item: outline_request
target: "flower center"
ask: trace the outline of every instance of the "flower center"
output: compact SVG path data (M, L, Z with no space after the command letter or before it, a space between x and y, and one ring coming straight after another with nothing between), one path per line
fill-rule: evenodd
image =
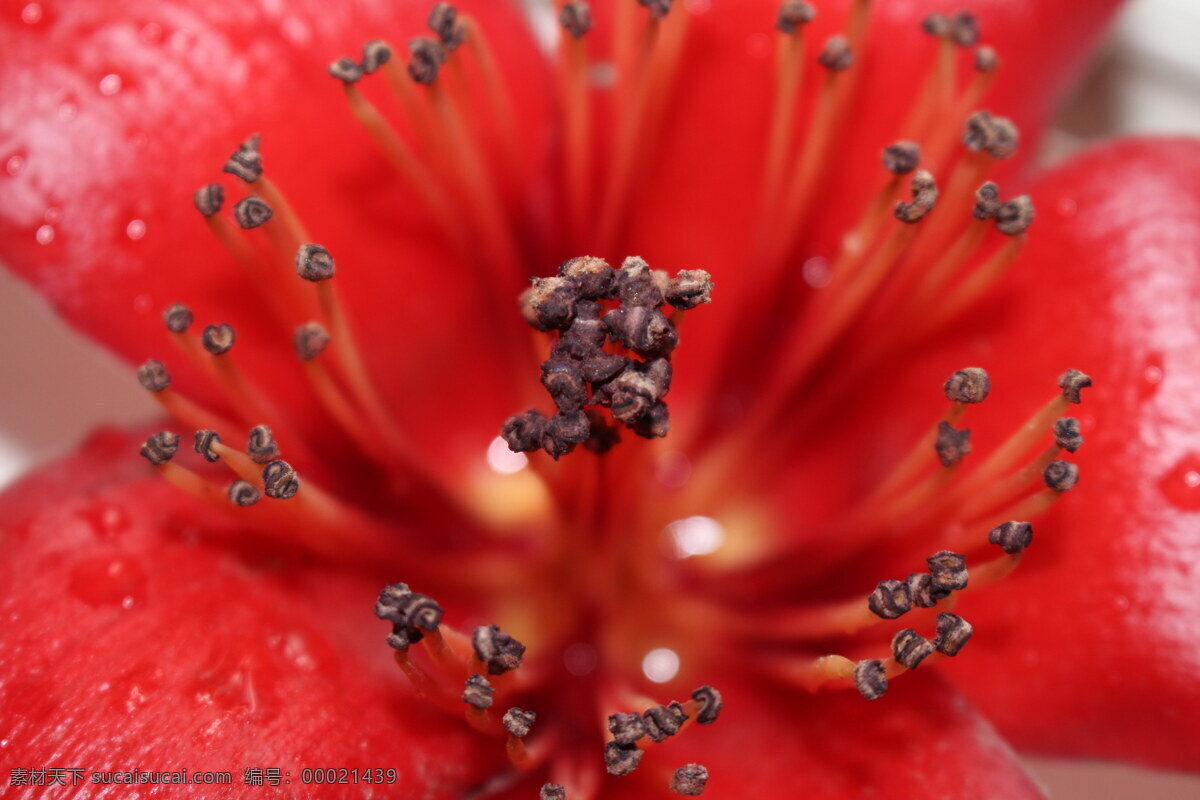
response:
M894 142L883 150L878 184L830 260L806 257L810 221L821 203L840 138L851 117L870 4L855 0L845 26L810 58L805 32L815 13L809 3L787 0L779 10L773 102L766 131L758 226L745 255L746 273L720 301L732 310L697 401L673 417L666 407L683 312L709 301L714 281L703 269L668 275L631 256L616 271L600 257L576 256L526 290L518 306L525 322L553 337L548 358L500 303L483 306L498 357L511 364L511 393L532 408L508 418L488 454L496 475L452 478L432 470L375 384L337 287L338 261L311 234L280 188L266 176L258 137L245 141L223 167L252 190L224 216L225 188L217 182L198 189L193 200L212 234L239 264L299 363L312 399L361 463L350 482L328 469L323 432L301 429L288 404L239 366L236 330L222 322L192 337L193 312L175 303L163 315L177 348L222 392L224 409L201 406L178 392L163 362L147 361L138 377L170 414L195 432L194 451L212 465L193 470L174 461L180 436L164 431L149 437L141 452L169 481L259 533L336 560L403 567L406 581L383 589L375 613L390 622L397 665L420 695L503 745L515 769L546 772L542 798L587 797L597 792L601 773L628 775L655 743L716 720L723 699L707 684L673 702L659 691L702 682L708 673L766 676L800 689L853 688L872 701L907 669L958 653L974 630L951 610L957 593L994 584L1015 568L1033 535L1029 521L1077 481L1077 469L1057 456L1082 444L1079 421L1063 416L1091 379L1069 369L1052 399L971 470L974 443L962 420L991 391L987 372L968 366L945 381L945 413L883 474L851 476L851 499L825 519L797 521L778 511L782 474L814 436L814 427L878 380L889 363L961 319L1018 257L1035 212L1028 196L1004 201L989 172L1017 149L1012 122L977 109L999 66L971 14L925 20L938 52ZM489 299L514 297L524 277L547 261L522 233L535 227L520 202L527 158L510 92L479 24L440 2L428 18L434 36L410 40L406 65L379 39L330 66L353 115ZM666 0L618 3L611 54L600 64L586 44L593 21L587 2L560 2L561 206L555 225L579 252L615 253L622 244L638 173L663 134L665 99L678 88L689 14ZM703 792L708 770L689 763L676 769L669 785L683 795ZM610 99L616 127L605 143L594 141L595 102L601 93ZM360 85L381 74L396 108L381 110ZM553 413L544 414L527 377L538 360ZM881 634L882 625L909 613L910 628ZM227 444L239 429L251 431L244 449Z

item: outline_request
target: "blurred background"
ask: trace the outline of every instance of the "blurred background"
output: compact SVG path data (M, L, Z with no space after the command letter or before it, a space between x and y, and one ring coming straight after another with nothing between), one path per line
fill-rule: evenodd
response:
M3 354L4 391L0 392L0 489L30 467L70 451L88 431L100 424L133 424L154 418L158 409L136 382L131 369L70 331L33 292L0 269L0 340L6 343ZM1200 135L1200 0L1132 0L1118 21L1104 49L1063 109L1040 157L1047 164L1061 159L1090 141L1122 134L1165 133ZM1029 758L1026 764L1057 800L1136 800L1159 798L1200 800L1200 777L1154 772L1113 764Z

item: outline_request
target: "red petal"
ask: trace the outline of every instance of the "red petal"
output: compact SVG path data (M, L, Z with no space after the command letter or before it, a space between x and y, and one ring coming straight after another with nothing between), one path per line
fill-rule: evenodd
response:
M228 523L196 509L173 488L126 455L134 445L127 437L110 434L96 437L80 455L46 468L1 497L0 579L9 589L0 600L6 655L0 667L0 724L7 767L84 767L90 770L232 770L233 787L242 787L242 769L277 767L289 773L294 795L304 768L395 768L398 783L383 793L456 798L491 767L473 734L412 696L381 639L387 629L370 612L381 580L286 564L263 553L233 553L212 543L211 529L236 534ZM322 787L321 797L365 796L372 786ZM205 795L236 798L246 792L233 788Z
M961 604L977 628L970 663L947 671L1020 747L1051 753L1097 755L1194 770L1200 745L1200 616L1200 421L1200 153L1200 142L1178 140L1129 141L1089 151L1044 178L1034 189L1039 211L1014 289L1021 302L1005 307L1005 331L993 340L1001 359L992 374L995 387L1046 386L1065 367L1079 368L1096 379L1076 412L1084 424L1080 482L1036 528L1035 542L1016 575L999 587Z
M812 800L839 800L862 797L1000 797L1010 800L1044 797L1003 740L953 689L930 675L915 672L896 681L886 697L870 703L851 690L796 696L794 690L760 686L722 686L726 706L718 722L710 728L695 726L665 744L650 747L639 769L626 782L610 781L613 790L623 796L663 797L668 778L676 767L686 763L703 763L710 771L707 797L803 797ZM636 783L642 792L626 795L628 783Z
M185 395L214 394L166 340L159 314L172 301L192 306L199 326L227 321L239 331L234 354L245 369L303 414L307 402L291 352L290 330L274 326L251 282L208 232L191 199L194 188L217 180L226 186L226 211L248 191L245 185L219 172L225 159L247 135L260 131L267 174L286 192L316 238L339 260L338 288L347 299L374 372L401 413L420 419L446 398L430 387L430 371L442 377L441 393L457 395L455 404L488 401L492 413L479 415L490 437L507 411L490 396L506 386L490 371L500 364L478 308L485 301L471 270L451 255L349 112L340 87L324 70L342 53L357 56L364 41L385 36L401 48L410 36L424 35L429 2L285 3L133 0L119 5L70 2L46 5L36 25L20 22L19 4L9 4L0 26L0 105L13 123L0 140L0 160L21 159L21 172L0 182L0 259L45 293L74 324L136 363L154 355L166 361ZM545 117L544 66L518 15L507 3L462 3L477 16L506 72L530 139L539 140ZM474 358L472 377L445 367L450 343L456 356ZM381 75L362 89L383 108L392 107ZM415 435L437 434L440 448L448 446L445 433L425 424ZM53 229L53 240L41 245L36 231ZM515 306L520 281L502 302Z

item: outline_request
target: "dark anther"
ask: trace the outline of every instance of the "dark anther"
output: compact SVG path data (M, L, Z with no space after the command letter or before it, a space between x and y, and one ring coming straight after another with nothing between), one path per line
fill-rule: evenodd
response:
M932 578L933 592L935 596L943 596L948 592L961 590L966 588L968 584L968 574L965 556L951 551L940 551L926 559Z
M513 452L532 452L541 448L547 422L543 414L539 411L531 409L520 414L513 415L506 419L501 430L501 436Z
M953 402L964 403L979 403L985 400L990 392L990 377L984 369L976 367L968 367L957 371L948 378L944 385L944 392L947 399Z
M665 274L651 269L645 260L635 255L626 258L616 276L619 298L622 305L633 307L657 307L663 304L667 280Z
M211 355L218 356L228 352L235 343L236 335L232 326L226 323L222 323L218 325L207 325L201 336L201 343L204 349Z
M537 716L535 712L524 710L518 707L512 707L503 715L502 723L508 733L517 738L524 738L529 734L532 726L535 722Z
M704 792L708 779L708 770L704 765L690 763L676 769L670 781L670 788L678 794L688 796L699 796Z
M247 451L253 461L260 464L267 464L278 456L279 448L273 437L271 429L267 425L260 424L250 430L249 435Z
M964 456L968 455L972 450L970 429L955 430L950 424L943 420L938 423L936 439L934 448L943 467L950 467L960 462Z
M701 704L696 717L697 722L702 725L710 725L716 722L723 708L723 701L721 693L710 685L704 685L694 690L691 695L692 699Z
M171 460L177 451L180 437L176 434L168 431L161 431L148 437L139 452L153 465L159 466Z
M613 741L622 746L631 745L645 736L647 732L643 717L637 713L616 713L609 716L608 721L608 727L613 737Z
M542 384L559 410L565 412L575 412L582 408L588 397L587 387L579 365L573 360L562 358L552 358L542 363Z
M819 64L832 72L840 72L848 69L854 64L854 54L847 39L840 35L835 35L828 38L817 60Z
M577 296L584 299L592 300L612 297L616 289L617 272L603 259L591 256L571 258L560 265L558 271L559 277L575 283Z
M1062 394L1070 403L1079 404L1081 400L1081 391L1093 385L1091 377L1078 370L1068 369L1058 378L1058 385L1062 390Z
M433 631L440 623L443 611L439 604L427 595L412 592L406 583L398 583L387 586L381 591L375 607L376 617L393 622L393 633L388 640L392 647L402 650L424 638L424 631Z
M194 451L210 462L215 462L219 460L220 456L213 447L213 445L221 442L221 438L215 431L208 429L200 429L195 432L194 437Z
M907 174L915 170L920 161L921 153L919 145L915 142L909 141L898 141L884 148L882 155L882 163L886 170L896 175L902 175Z
M969 12L960 11L950 20L948 33L951 40L960 47L972 47L978 42L980 35L979 25L975 16Z
M1035 209L1031 199L1028 195L1021 195L1005 203L998 209L995 219L996 228L1000 233L1011 236L1015 236L1023 233L1028 229L1035 217Z
M665 293L666 302L680 310L690 310L701 304L710 303L713 283L710 273L704 270L682 270L668 281Z
M286 500L294 496L299 489L299 481L293 468L286 462L282 460L275 460L266 465L263 472L264 492L267 496L276 499Z
M520 302L523 316L530 325L540 331L565 330L570 326L574 318L580 289L579 284L573 279L561 277L533 278L531 288L522 294Z
M462 696L463 701L474 708L482 710L490 708L493 703L495 689L483 675L473 674L466 679L465 686Z
M241 507L245 507L253 505L261 499L261 494L259 490L247 481L241 480L235 480L229 487L228 492L228 496L231 502L236 505Z
M1080 430L1080 423L1078 419L1070 417L1064 417L1057 420L1053 426L1053 432L1057 446L1072 454L1082 446L1084 440Z
M937 615L936 626L937 635L933 642L934 649L948 656L954 657L969 640L973 633L973 627L964 619L956 614L948 613L941 613Z
M139 381L143 388L156 393L163 391L170 386L171 378L163 363L154 359L147 361L138 368L137 375Z
M237 151L232 154L223 166L223 171L239 178L248 183L256 181L261 175L263 170L261 153L259 149L259 136L255 134L242 143Z
M1019 134L1015 125L1008 119L995 116L987 111L979 111L971 115L967 120L962 139L966 147L972 151L985 151L995 158L1007 158L1015 153L1019 140Z
M654 742L659 743L678 733L682 725L689 717L679 702L672 702L668 705L661 705L652 707L643 713L647 736Z
M559 13L559 21L563 28L572 36L577 39L587 34L593 26L590 8L587 2L568 2Z
M809 24L816 17L816 10L811 4L802 0L785 0L780 6L776 21L776 29L784 33L791 34L796 32L801 26Z
M590 424L584 411L580 410L573 412L561 412L554 415L547 421L543 437L542 446L549 455L556 460L560 457L569 453L579 444L587 440L590 435Z
M992 47L984 45L977 48L975 52L975 56L974 65L976 70L983 73L991 72L997 69L999 65L999 58L995 51Z
M665 18L670 12L673 0L637 0L638 3L648 9L652 18L658 20Z
M1046 467L1043 476L1046 486L1057 492L1067 492L1077 484L1079 477L1079 469L1077 465L1063 460L1053 462Z
M223 187L219 184L213 183L199 188L194 192L193 201L197 210L206 217L210 217L217 213L223 207L224 195Z
M930 35L940 38L947 36L950 30L950 21L945 15L935 12L927 16L922 20L921 27L922 31Z
M1030 546L1033 536L1033 527L1029 522L1009 521L998 526L989 532L989 543L1000 546L1007 554L1018 554Z
M456 8L448 3L439 2L432 9L427 19L427 25L433 32L437 34L443 47L448 51L456 50L465 41L467 33L466 22L458 16Z
M928 573L911 573L905 581L909 589L914 606L923 608L927 608L935 606L939 598L944 595L935 589L932 576Z
M888 688L888 683L883 665L880 660L866 660L856 663L854 671L854 677L855 687L866 700L875 700L883 696Z
M884 619L896 619L911 610L913 602L912 593L907 583L895 580L883 580L878 583L875 589L868 598L868 607L871 612Z
M671 363L665 359L660 358L652 361L632 363L605 388L611 389L609 401L614 418L631 426L648 415L667 393L670 387L672 375Z
M430 85L437 79L441 64L446 60L446 51L439 42L427 37L417 37L409 41L410 58L407 68L409 76L417 83L424 85Z
M514 669L520 666L525 649L524 645L494 625L488 625L475 628L472 640L475 655L482 662L486 663L489 675L499 675Z
M545 783L541 788L539 794L539 800L566 800L567 796L564 787L558 784L552 783Z
M646 439L664 438L670 430L669 410L665 403L658 402L643 416L634 421L630 428L638 435Z
M297 251L295 262L297 273L303 279L314 282L318 282L330 279L334 276L336 269L335 261L327 249L320 245L312 243L307 243L300 246Z
M273 216L273 210L267 203L257 196L251 195L236 203L233 210L235 220L240 227L247 230L255 228L267 222Z
M343 56L332 62L328 67L328 74L346 85L350 85L358 82L364 76L364 70L362 66L352 58Z
M608 311L604 316L604 320L614 337L631 350L645 358L660 358L669 355L678 344L678 334L673 325L658 308L643 306L623 306Z
M293 341L295 353L303 361L309 361L315 358L323 352L331 341L328 331L320 324L316 322L307 322L297 327Z
M193 314L188 307L176 302L163 311L163 317L164 322L168 330L173 333L183 333L188 329L194 320Z
M891 646L893 655L896 661L908 669L916 669L922 661L932 653L934 648L931 642L911 629L903 629L894 635Z
M597 350L596 354L583 361L580 367L584 379L590 383L595 384L603 383L622 373L630 365L630 361L626 357L616 354L611 354Z
M901 201L897 203L894 211L896 218L905 223L912 224L921 220L936 204L939 192L936 182L931 173L926 170L918 170L913 175L911 182L911 190L914 200L910 203Z
M604 757L605 765L608 773L615 776L624 776L633 772L638 766L643 756L643 751L635 745L623 747L615 742L610 742L605 746Z
M1003 205L1000 199L999 188L996 183L989 181L981 185L975 194L975 203L973 209L973 216L977 219L986 220L995 218Z
M364 44L361 66L364 74L373 74L390 60L392 56L392 50L390 46L379 40L372 40Z

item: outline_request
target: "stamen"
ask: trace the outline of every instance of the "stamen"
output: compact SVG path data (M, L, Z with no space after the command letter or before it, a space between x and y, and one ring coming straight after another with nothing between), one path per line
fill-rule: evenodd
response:
M593 25L589 4L585 2L574 1L565 3L559 15L559 24L573 37L577 39L582 38L592 29Z
M950 467L959 463L963 457L972 452L971 438L971 429L957 430L945 421L938 422L937 435L934 448L943 467Z
M669 14L674 0L637 0L638 4L648 9L652 20L660 20L665 18Z
M679 732L686 721L690 718L681 704L674 701L667 705L652 706L643 713L643 717L647 736L655 743L660 743Z
M962 140L967 149L973 152L983 151L998 159L1008 158L1015 153L1019 142L1019 134L1017 128L1009 119L995 116L987 111L980 111L971 115L968 119L962 136Z
M264 469L262 475L264 486L264 493L270 498L283 500L289 499L295 495L299 488L299 481L294 469L284 460L275 460L267 464Z
M895 580L885 580L879 582L876 588L868 598L868 607L870 611L883 619L896 619L911 610L913 603L912 591L908 584Z
M709 776L707 768L700 764L690 763L676 769L670 781L670 788L678 794L688 796L698 796L704 793Z
M373 74L390 61L393 53L391 47L385 42L378 40L372 40L364 44L361 67L364 74Z
M694 690L691 695L692 699L700 705L696 715L697 722L702 725L710 725L716 722L723 708L723 701L721 693L710 685L704 685Z
M412 592L408 585L402 582L386 586L381 592L375 606L375 613L377 617L393 623L393 633L388 638L389 645L398 650L406 650L409 646L422 640L426 632L434 630L439 626L443 613L441 606L427 595Z
M975 69L981 73L990 73L995 71L999 66L999 59L995 51L992 47L984 45L977 48L975 52Z
M202 429L195 432L194 441L194 450L209 462L214 463L219 460L220 456L213 448L214 444L219 444L221 440L219 435L215 431L206 429Z
M816 17L816 10L811 4L802 0L784 0L779 9L776 20L776 27L781 33L794 34L801 26L809 24Z
M484 676L477 674L473 674L466 679L465 686L462 696L463 701L474 708L480 710L487 710L493 705L495 690Z
M163 311L163 317L164 323L170 332L177 334L184 333L190 327L194 320L194 315L188 307L176 302Z
M458 48L467 38L467 27L464 21L458 17L457 9L448 3L439 2L432 9L427 20L428 27L438 35L441 45L448 51L452 51Z
M991 386L990 377L984 369L976 367L969 367L957 371L948 378L944 385L945 396L952 402L970 404L976 404L984 401L990 393Z
M193 201L197 210L206 217L211 217L222 209L224 198L224 190L220 184L213 183L199 188L194 192Z
M854 64L854 54L846 37L839 35L835 35L828 38L817 60L819 64L832 72L842 72L849 69Z
M1027 195L1021 195L1001 205L996 214L996 229L1003 234L1010 236L1016 236L1025 232L1031 224L1035 215L1033 203Z
M932 587L934 596L945 596L951 592L965 589L968 584L968 574L965 556L949 551L941 551L926 559L932 578Z
M529 735L532 725L536 722L537 714L532 711L527 711L517 707L512 707L502 717L502 723L508 733L517 738L522 739Z
M645 736L647 732L643 717L637 713L616 713L608 717L608 727L614 742L623 747L632 745Z
M305 280L315 283L331 279L336 271L336 263L327 249L320 245L312 243L305 243L297 250L295 261L297 274Z
M1079 469L1077 465L1062 460L1052 462L1044 471L1044 481L1047 487L1058 493L1067 492L1077 484L1079 477Z
M539 800L567 800L566 791L562 785L550 782L543 784L539 792Z
M916 669L922 661L934 652L934 647L932 643L912 629L904 629L896 633L892 640L892 653L896 661L907 669L912 670Z
M1080 431L1080 423L1077 418L1065 417L1054 422L1053 432L1057 446L1071 453L1075 453L1082 445L1084 441Z
M472 638L472 643L476 658L487 666L488 675L500 675L520 667L525 648L524 644L505 633L497 625L488 625L476 628Z
M236 339L236 334L232 326L226 323L216 325L207 325L201 336L202 347L211 355L218 356L225 354L233 347Z
M1081 391L1092 386L1092 378L1079 370L1069 369L1059 377L1058 384L1062 391L1062 396L1069 402L1075 404L1081 403Z
M265 425L260 424L250 430L247 451L252 460L259 464L265 464L277 458L280 451L278 445L273 438L271 429Z
M301 361L307 362L313 360L325 350L330 342L330 336L327 330L320 323L310 321L297 327L293 339L294 350Z
M258 134L254 134L241 144L238 150L232 154L223 167L223 172L231 174L248 183L253 183L261 177L263 171L262 158L260 150L260 140Z
M991 530L988 537L989 543L999 546L1006 553L1013 555L1021 553L1031 544L1033 537L1033 526L1028 522L1009 521Z
M862 696L869 701L878 699L884 695L889 687L882 661L878 660L865 660L857 663L854 668L853 678L855 686Z
M147 390L157 394L164 391L170 386L171 378L163 363L154 359L147 361L139 367L137 373L140 384Z
M1003 204L1000 200L999 187L994 182L988 181L981 185L975 194L975 203L972 214L978 220L987 220L995 218L998 214Z
M180 437L176 434L168 431L162 431L149 436L139 452L154 466L160 466L171 460L177 452Z
M960 11L950 20L948 34L950 39L957 45L964 48L973 46L978 42L980 35L979 25L974 15L965 11Z
M350 57L340 57L329 65L328 72L330 76L346 84L351 84L356 83L361 80L365 72L364 68Z
M921 153L919 145L915 142L907 141L898 141L884 148L882 158L885 169L895 175L905 175L915 170L920 161Z
M607 772L612 775L620 777L627 775L636 770L645 752L634 745L623 747L615 742L609 741L606 746L604 753L604 760Z
M801 29L815 17L815 11L809 3L796 0L787 0L780 7L775 26L780 32L771 123L765 162L762 205L765 210L776 206L782 178L786 172L785 163L792 140L795 116L793 107L803 74L805 44Z
M911 189L914 199L911 203L901 201L896 204L895 211L895 217L906 224L913 224L921 220L936 204L939 192L936 182L931 173L925 170L920 170L915 173L911 183Z
M935 649L947 656L953 657L961 650L973 635L973 628L963 617L950 613L940 613L937 617L936 627L937 633L933 643Z
M259 490L247 481L241 480L236 480L229 486L228 493L229 498L232 503L240 507L246 507L256 504L261 498L261 494Z
M414 82L423 85L431 85L437 79L441 66L446 60L445 49L435 40L425 37L417 37L409 41L410 59L407 67L408 73Z
M934 585L933 576L928 573L911 573L906 580L914 607L929 608L936 606L941 596Z
M588 190L591 177L591 133L590 129L587 76L587 49L582 39L592 27L593 23L588 2L567 2L560 12L559 21L568 34L562 41L562 56L563 62L561 90L564 119L563 123L565 143L563 149L572 234L576 237L585 236L588 214L591 209L591 196Z

